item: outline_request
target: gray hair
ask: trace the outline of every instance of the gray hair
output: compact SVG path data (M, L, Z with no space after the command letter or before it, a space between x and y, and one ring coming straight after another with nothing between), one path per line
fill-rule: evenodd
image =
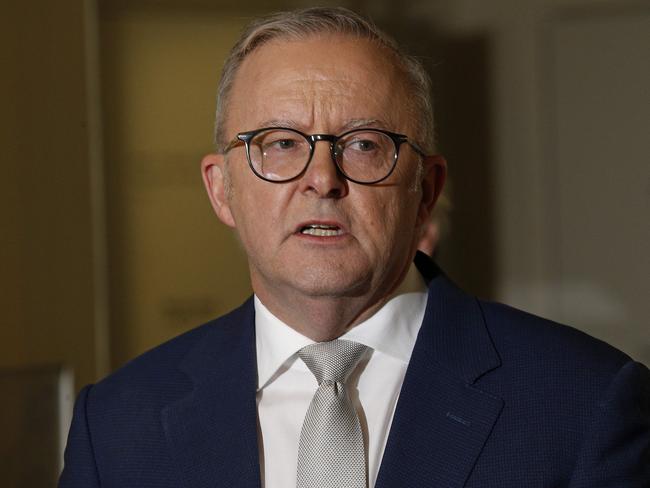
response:
M286 12L280 12L254 21L246 27L225 61L218 90L215 130L215 144L218 151L223 151L228 142L225 133L225 125L228 102L236 74L245 58L256 49L274 39L300 40L312 35L325 34L336 34L353 36L371 41L392 53L397 61L410 88L413 102L410 108L413 112L412 116L418 121L417 143L428 153L433 153L435 145L433 111L430 79L421 62L416 58L405 53L395 40L382 31L369 20L343 7L314 7Z

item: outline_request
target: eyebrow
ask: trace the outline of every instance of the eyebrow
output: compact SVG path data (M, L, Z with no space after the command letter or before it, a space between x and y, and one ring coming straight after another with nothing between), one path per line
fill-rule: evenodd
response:
M350 119L338 129L340 133L350 130L364 127L389 128L389 124L380 119L358 119ZM261 122L259 126L262 127L282 127L304 131L302 125L293 120L287 119L276 119L268 119Z
M288 119L269 119L262 121L259 125L260 128L273 127L282 127L294 129L299 129L299 124L292 120Z
M351 119L345 124L340 128L344 131L363 127L368 127L389 128L388 124L386 122L379 119Z

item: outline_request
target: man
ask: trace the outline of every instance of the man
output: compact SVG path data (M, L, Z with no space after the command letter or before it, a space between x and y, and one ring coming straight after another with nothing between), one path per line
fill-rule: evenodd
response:
M421 66L367 21L346 10L318 8L276 15L254 23L242 36L224 67L217 110L217 153L205 157L201 168L210 199L219 220L234 228L248 256L254 297L235 311L144 354L98 384L80 391L70 432L60 487L379 487L641 487L650 485L649 370L612 348L577 331L497 304L482 302L461 292L422 254L415 255L418 239L444 183L446 162L434 153L429 85Z

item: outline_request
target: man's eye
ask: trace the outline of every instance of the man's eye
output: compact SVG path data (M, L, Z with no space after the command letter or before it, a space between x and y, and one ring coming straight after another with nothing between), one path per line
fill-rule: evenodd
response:
M373 150L377 149L377 145L374 141L368 140L358 140L353 142L348 146L349 148L363 152L373 151Z
M292 148L296 145L294 140L287 139L283 139L276 142L277 146L283 149L287 149Z
M267 149L278 150L285 150L294 149L297 145L297 141L293 139L280 139L268 142L266 145Z

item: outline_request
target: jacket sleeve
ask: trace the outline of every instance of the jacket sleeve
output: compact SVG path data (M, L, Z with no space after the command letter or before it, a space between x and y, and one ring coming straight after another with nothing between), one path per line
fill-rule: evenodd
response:
M630 361L620 369L594 410L592 421L581 448L569 488L643 488L650 487L650 372L642 364Z
M59 480L59 488L89 488L100 487L98 474L90 432L87 420L86 409L89 392L93 386L89 385L81 390L75 403L73 418L69 433L64 456L64 468Z

